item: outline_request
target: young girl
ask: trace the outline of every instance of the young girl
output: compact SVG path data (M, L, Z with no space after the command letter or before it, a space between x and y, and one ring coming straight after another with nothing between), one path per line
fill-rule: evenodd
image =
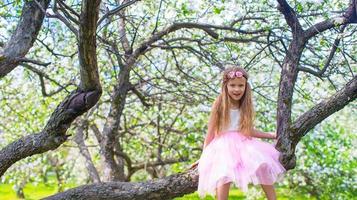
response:
M255 137L276 139L276 133L267 133L256 130L253 123L254 117L254 113L251 88L248 82L248 74L244 69L236 66L227 66L223 74L223 78L221 92L213 104L208 125L208 131L204 143L203 151L199 161L191 165L191 168L198 167L199 178L198 189L198 194L202 198L208 194L215 195L218 200L224 200L228 199L230 185L233 181L244 193L248 190L248 184L252 183L255 185L260 184L269 200L275 200L276 196L275 191L273 186L274 182L280 181L284 175L286 171L278 160L280 152L276 150L272 144L253 138Z

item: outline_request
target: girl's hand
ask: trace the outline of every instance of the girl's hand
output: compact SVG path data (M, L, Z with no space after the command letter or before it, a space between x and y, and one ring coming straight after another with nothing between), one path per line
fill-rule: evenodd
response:
M189 170L191 169L195 169L197 166L199 162L199 160L196 161L192 164L190 165Z
M272 138L270 139L277 139L277 133L275 132L270 132Z

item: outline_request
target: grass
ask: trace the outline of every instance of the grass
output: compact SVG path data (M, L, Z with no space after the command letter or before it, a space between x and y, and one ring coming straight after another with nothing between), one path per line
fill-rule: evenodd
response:
M54 194L58 192L58 188L57 185L54 185L50 184L46 185L42 183L35 185L31 184L27 184L24 188L24 192L25 198L27 200L37 200ZM0 194L1 200L16 200L21 199L17 197L15 192L10 184L0 184ZM74 186L73 184L72 187Z
M24 189L25 199L28 200L35 200L43 198L54 194L58 192L57 185L52 184L48 185L41 183L37 185L27 184ZM292 199L297 200L313 200L313 198L309 198L307 195L301 194L294 194L293 191L289 191L289 189L279 187L276 189L279 200L288 200ZM16 194L12 188L12 185L8 184L0 184L0 194L1 200L16 200L20 199L16 197ZM246 199L246 195L235 187L231 187L230 193L229 200L242 200ZM176 198L173 200L214 200L213 196L207 196L203 199L200 199L196 191L195 193L189 194L182 197ZM70 187L75 187L75 185L68 185L66 189ZM261 198L261 200L265 200L265 198ZM254 186L257 187L259 186Z
M245 195L240 190L236 189L231 189L229 195L229 200L243 200L245 199ZM178 198L173 199L175 200L202 200L199 197L197 192L194 193L185 195L185 196ZM213 200L215 199L211 196L207 195L203 200Z
M292 200L290 199L299 200L315 200L315 198L308 197L308 195L304 194L297 194L292 191L286 188L278 187L276 189L278 200ZM234 187L231 187L229 194L229 200L242 200L246 199L246 195L238 189ZM214 200L213 196L207 195L204 199L200 199L197 192L191 194L185 195L182 197L176 198L173 200ZM265 199L267 198L263 197L258 200L267 200ZM255 186L253 187L258 187L260 190L259 186Z

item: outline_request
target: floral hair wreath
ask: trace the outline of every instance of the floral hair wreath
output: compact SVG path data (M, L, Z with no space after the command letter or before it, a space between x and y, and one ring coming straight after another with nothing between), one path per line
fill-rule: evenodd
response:
M232 79L237 77L237 78L241 77L245 77L247 79L241 71L232 71L227 74L228 78Z

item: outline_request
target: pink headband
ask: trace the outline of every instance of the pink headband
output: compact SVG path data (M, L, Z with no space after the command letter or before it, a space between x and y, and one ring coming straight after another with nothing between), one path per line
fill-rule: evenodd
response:
M228 77L231 78L240 77L244 77L244 74L240 71L232 71L228 73Z

